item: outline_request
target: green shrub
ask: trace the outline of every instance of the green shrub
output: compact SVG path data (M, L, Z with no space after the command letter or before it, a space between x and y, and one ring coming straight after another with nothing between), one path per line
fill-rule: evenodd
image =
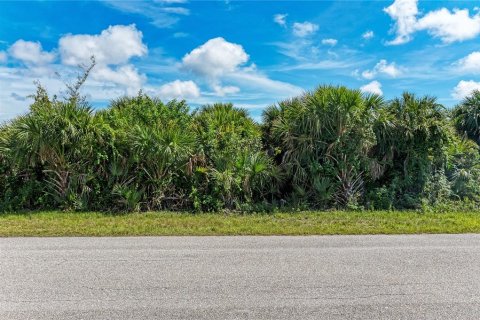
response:
M447 207L477 209L480 205L479 101L480 93L475 91L450 113L432 97L420 97L407 93L390 101L343 87L325 86L265 109L262 125L256 123L245 110L223 103L204 106L192 112L185 101L162 102L141 92L133 97L123 97L111 102L107 108L95 112L78 92L90 69L72 86L68 86L68 96L62 100L49 96L44 88L39 85L29 112L0 125L0 211L44 209L129 211L168 210L274 212L280 208L294 210L342 208L387 210L396 209L442 210Z

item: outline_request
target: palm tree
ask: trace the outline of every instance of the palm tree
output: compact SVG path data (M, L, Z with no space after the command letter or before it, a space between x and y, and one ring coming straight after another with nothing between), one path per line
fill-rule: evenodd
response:
M300 97L281 102L278 106L269 108L264 114L264 131L267 136L264 140L272 142L272 148L281 154L280 164L292 183L295 193L295 197L304 196L312 204L318 206L324 206L333 201L339 205L344 206L354 201L360 194L364 179L368 177L368 151L375 142L372 126L378 109L384 102L379 96L362 94L359 90L351 90L345 87L322 86L311 92L307 93Z
M133 201L142 202L143 208L150 209L160 209L168 207L185 208L188 203L187 195L189 187L187 167L189 162L195 155L196 144L192 118L188 107L184 101L178 102L174 100L166 104L158 99L140 93L135 97L124 97L113 101L110 108L97 114L113 133L111 151L107 173L110 177L107 188L115 190L115 194L119 197L116 202L124 205L127 209L131 207L139 208L140 204Z
M196 188L204 192L203 197L208 198L212 194L222 199L223 205L230 209L237 208L241 202L252 203L256 200L262 200L274 191L275 179L280 177L275 172L273 163L262 149L260 127L250 118L245 110L235 107L231 104L219 104L203 106L195 115L196 130L199 141L200 153L204 159L204 170L197 171L203 174L199 181L208 181L207 185L198 183Z
M453 112L453 119L456 127L459 133L473 140L480 145L480 91L475 90L472 94L468 96L458 105L456 107Z
M59 205L69 207L75 199L78 193L85 194L89 192L85 182L90 173L86 169L94 158L93 142L97 140L96 133L92 119L92 111L89 106L68 102L51 101L42 105L38 102L29 114L19 117L9 125L9 139L2 143L3 147L9 150L9 157L15 165L25 171L39 171L47 183L45 191L51 194ZM78 185L83 181L82 186Z
M384 173L383 178L376 184L390 187L402 207L414 207L419 205L426 185L433 174L437 171L445 169L449 139L449 134L447 114L445 108L437 102L435 98L427 96L418 97L410 93L404 93L400 98L396 98L389 102L386 107L380 110L378 119L374 126L377 143L372 150L375 156L382 165Z

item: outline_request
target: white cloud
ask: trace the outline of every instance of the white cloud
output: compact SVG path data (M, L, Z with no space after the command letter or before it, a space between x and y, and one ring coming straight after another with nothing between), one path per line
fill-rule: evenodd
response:
M55 59L55 53L43 51L42 45L38 42L26 41L20 39L13 44L8 50L9 54L14 58L28 64L41 65L47 64L51 62Z
M296 22L293 25L293 34L298 37L305 37L314 34L319 28L319 26L310 22L307 21L302 23Z
M199 46L183 57L182 62L182 68L189 71L205 80L213 90L214 94L220 97L227 95L239 93L240 88L254 89L257 93L259 91L284 95L289 95L294 92L296 93L301 92L298 87L279 81L275 81L260 73L254 64L243 66L249 61L249 56L241 45L229 42L222 38L214 38ZM221 83L224 81L240 85L231 85L225 86Z
M265 106L278 99L285 99L301 93L303 89L288 83L271 79L257 68L254 63L249 62L249 57L241 45L228 42L221 38L212 39L185 55L181 65L186 70L190 70L196 78L189 81L178 80L155 86L149 85L145 76L139 73L130 58L138 56L135 52L146 52L147 48L137 51L128 48L123 52L115 52L112 57L100 40L103 32L97 35L83 35L79 37L68 35L69 39L73 39L74 47L82 45L81 40L87 41L86 45L103 56L92 71L82 90L89 100L97 104L107 104L109 100L125 94L136 94L139 88L143 88L150 94L158 94L163 98L185 98L198 104L209 103L213 101L233 101L242 105L255 103ZM35 91L33 80L39 79L50 93L61 96L64 91L64 82L71 82L78 73L75 63L88 62L91 52L74 53L63 43L65 64L55 63L56 64L9 67L0 66L0 121L11 118L27 110L31 100L24 101L25 97ZM160 69L149 69L151 73L166 72L172 75L177 73L179 65L175 59L168 61L170 69L166 71L161 64L154 62L154 68L160 66ZM147 68L153 61L142 61L138 68ZM210 86L210 92L201 92L199 84ZM142 47L144 43L133 41L134 47ZM116 49L116 44L107 39L113 49ZM158 60L165 62L165 58L157 57ZM242 95L236 95L241 89ZM61 78L56 76L57 71Z
M461 59L454 64L454 65L458 67L459 71L464 72L476 73L480 73L480 51L475 51L477 52L473 52L464 58Z
M446 8L444 8L426 13L422 18L416 18L419 14L418 5L418 0L395 0L393 4L383 10L395 21L395 23L392 30L396 32L396 38L387 44L396 45L407 43L412 39L412 35L418 31L426 31L433 36L439 38L445 43L450 43L463 41L477 37L480 33L480 13L470 16L469 9L455 9L451 11Z
M140 0L132 1L102 0L103 3L113 8L123 12L131 13L141 15L149 19L153 25L159 28L166 28L171 27L178 22L181 16L190 15L190 10L180 5L188 2L181 0L167 0L145 1Z
M445 8L429 13L417 21L417 30L427 30L432 35L441 39L445 43L450 43L458 41L462 41L474 38L480 34L480 15L475 15L470 18L469 9L460 10L456 9L451 12Z
M370 30L366 31L366 32L362 34L362 38L368 40L374 38L374 36L375 36L373 31L371 30Z
M213 85L213 87L215 94L222 97L226 95L236 94L236 93L240 92L240 88L235 86L227 86Z
M243 86L253 88L258 93L260 88L264 93L269 93L277 95L281 98L294 96L300 94L304 91L302 88L296 86L285 82L273 80L262 74L256 71L250 71L240 70L240 72L231 73L227 78Z
M338 40L330 38L328 39L324 39L320 42L322 42L322 44L326 45L335 46L338 42Z
M388 75L392 77L396 77L400 74L400 70L396 67L395 63L393 62L389 64L388 63L386 60L382 60L375 66L375 70L379 73L382 73Z
M189 9L188 9L181 7L169 7L167 8L163 8L161 11L168 13L172 13L182 15L189 15L190 13Z
M75 66L79 64L89 63L91 55L94 55L98 64L112 65L126 63L130 58L144 56L148 51L145 45L142 41L142 32L138 30L135 25L116 25L109 27L98 35L90 35L86 34L74 35L70 34L62 37L59 41L59 49L63 63L67 65Z
M383 91L381 89L382 86L381 83L375 80L361 87L360 90L365 93L370 93L379 95L383 95Z
M55 94L61 97L65 91L65 86L64 82L71 82L78 73L78 69L59 65L52 65L49 73L37 73L34 69L25 67L0 67L0 99L0 122L14 117L27 111L29 106L34 101L26 98L35 92L35 88L34 81L38 79L51 95ZM113 99L125 94L125 90L112 83L104 81L98 81L90 77L82 88L82 94L86 95L90 101L101 102L107 103L110 99ZM55 75L55 71L61 74L62 78Z
M146 55L148 50L146 46L142 41L142 34L134 25L115 25L108 28L97 35L82 34L78 35L69 34L59 39L59 49L63 64L69 66L76 66L82 64L89 64L91 55L95 56L97 66L91 71L91 76L94 80L101 81L106 81L123 86L128 94L135 94L142 86L146 79L146 75L141 75L133 65L129 64L129 60L134 57L140 57Z
M7 60L7 55L5 51L0 51L0 63L6 62Z
M317 61L321 58L323 58L323 55L320 55L321 50L319 46L310 39L308 38L299 38L284 42L275 42L271 44L276 46L279 52L284 55L298 61L307 62Z
M358 65L358 61L338 60L323 60L316 62L308 62L290 65L281 67L276 70L283 72L285 71L302 70L332 70L349 69ZM353 75L358 77L358 69Z
M480 90L480 82L478 82L471 80L469 81L461 80L453 90L452 95L452 97L459 100L464 98L470 95L473 91L478 90Z
M418 0L395 0L392 5L384 9L384 10L395 22L393 29L396 34L396 38L388 43L390 44L395 45L406 43L411 40L411 34L415 31L416 21L416 17L418 13L418 9L417 4Z
M275 14L273 20L273 21L281 26L285 27L286 25L286 19L288 15L289 14Z
M161 98L168 99L183 99L196 98L200 96L200 90L196 83L192 81L186 81L177 80L170 82L163 85L158 89L158 93Z
M373 79L376 75L377 74L373 71L375 70L366 70L362 72L362 77L366 79ZM355 70L354 75L357 76L358 74L358 70Z
M228 42L224 38L218 37L207 41L207 42L191 51L183 57L182 62L184 68L198 75L207 77L210 81L215 82L220 77L226 74L234 71L241 65L248 61L249 57L241 45Z
M145 76L138 73L138 71L133 65L127 64L129 65L123 65L116 68L108 67L104 65L99 65L95 67L92 71L91 75L92 79L100 81L105 81L113 83L118 84L126 88L127 94L134 95L141 89L143 84L146 80Z
M63 84L62 82L57 80L56 85L52 86L52 81L50 77L43 76L33 77L31 73L31 70L25 67L12 68L10 67L0 66L0 123L17 115L25 112L28 110L28 106L33 100L23 100L28 96L35 92L35 88L33 81L37 79L50 90L52 87L56 89L60 88Z
M375 78L378 74L382 74L387 75L394 78L400 75L401 71L396 66L394 62L393 62L389 64L387 60L381 59L375 66L372 70L366 70L362 72L362 77L366 79L371 79Z

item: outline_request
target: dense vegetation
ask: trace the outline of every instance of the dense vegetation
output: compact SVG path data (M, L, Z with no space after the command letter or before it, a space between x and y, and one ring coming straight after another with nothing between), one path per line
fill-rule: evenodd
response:
M480 92L475 92L452 110L448 110L431 97L421 97L408 93L390 101L343 87L323 86L290 100L280 102L266 109L261 124L255 122L246 111L229 104L207 105L192 111L184 101L164 102L141 93L134 97L125 97L112 101L109 107L95 112L79 93L84 76L73 86L69 86L65 99L52 97L39 85L29 112L0 126L0 210L66 209L71 210L181 210L214 211L223 210L260 211L284 208L326 209L331 208L406 209L443 205L465 205L476 208L480 203Z

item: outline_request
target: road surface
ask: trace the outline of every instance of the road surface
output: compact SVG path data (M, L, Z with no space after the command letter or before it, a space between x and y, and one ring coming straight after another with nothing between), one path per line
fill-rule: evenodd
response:
M149 237L127 238L0 238L0 319L110 319L361 319L480 319L480 235L418 235L414 236L337 236L283 237Z

